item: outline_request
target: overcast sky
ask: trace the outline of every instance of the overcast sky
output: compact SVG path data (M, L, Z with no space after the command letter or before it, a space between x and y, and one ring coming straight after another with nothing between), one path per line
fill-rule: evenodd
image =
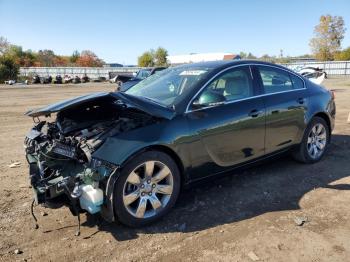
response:
M235 1L219 0L211 1L177 0L170 1L160 0L107 1L69 0L46 1L34 0L0 0L0 36L6 37L10 42L36 51L40 49L52 49L56 54L69 55L75 50L90 49L107 62L116 62L126 64L137 64L137 58L143 51L161 46L167 49L170 55L206 52L226 52L239 53L240 51L249 52L259 56L264 54L279 55L281 48L285 55L300 55L310 52L309 40L313 35L313 29L322 14L339 15L343 17L348 28L343 44L344 47L350 46L350 0L295 0L291 1L273 0L253 0Z

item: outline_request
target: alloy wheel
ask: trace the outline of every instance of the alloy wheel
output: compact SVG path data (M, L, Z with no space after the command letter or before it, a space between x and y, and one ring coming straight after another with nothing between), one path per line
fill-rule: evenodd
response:
M173 174L167 165L159 161L146 161L134 169L128 176L125 182L123 190L123 202L126 209L131 215L137 218L149 218L154 216L166 207L170 199L173 192L174 184Z
M316 123L310 131L308 136L307 143L307 149L308 153L311 158L316 159L320 157L323 153L326 147L327 141L327 132L325 126L321 123Z

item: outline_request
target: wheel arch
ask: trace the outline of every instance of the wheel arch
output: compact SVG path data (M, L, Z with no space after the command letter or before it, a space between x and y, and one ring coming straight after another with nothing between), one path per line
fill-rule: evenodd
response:
M121 167L138 155L144 153L142 152L155 151L159 151L164 153L170 156L175 162L179 170L181 179L181 183L182 185L187 183L188 182L188 178L185 173L185 167L183 162L178 154L171 148L167 146L163 145L150 145L138 150L129 156L121 165Z
M328 113L323 112L319 112L315 114L314 114L310 120L310 122L312 118L313 119L315 117L319 117L325 120L326 123L330 133L332 132L331 122L330 117L326 114Z

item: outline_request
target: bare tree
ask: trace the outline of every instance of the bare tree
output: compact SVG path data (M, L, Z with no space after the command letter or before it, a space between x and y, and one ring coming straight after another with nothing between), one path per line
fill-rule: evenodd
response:
M0 55L2 55L6 52L9 47L10 44L5 37L1 36L0 37Z

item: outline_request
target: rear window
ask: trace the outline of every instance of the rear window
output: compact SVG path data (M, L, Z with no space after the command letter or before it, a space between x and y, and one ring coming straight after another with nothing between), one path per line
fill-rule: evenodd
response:
M290 74L290 76L294 89L300 89L304 88L304 84L303 80L302 80L297 76L293 74Z
M286 91L293 90L294 88L292 81L288 72L275 68L264 66L258 66L258 68L262 81L265 93L265 94L269 94L281 92Z

